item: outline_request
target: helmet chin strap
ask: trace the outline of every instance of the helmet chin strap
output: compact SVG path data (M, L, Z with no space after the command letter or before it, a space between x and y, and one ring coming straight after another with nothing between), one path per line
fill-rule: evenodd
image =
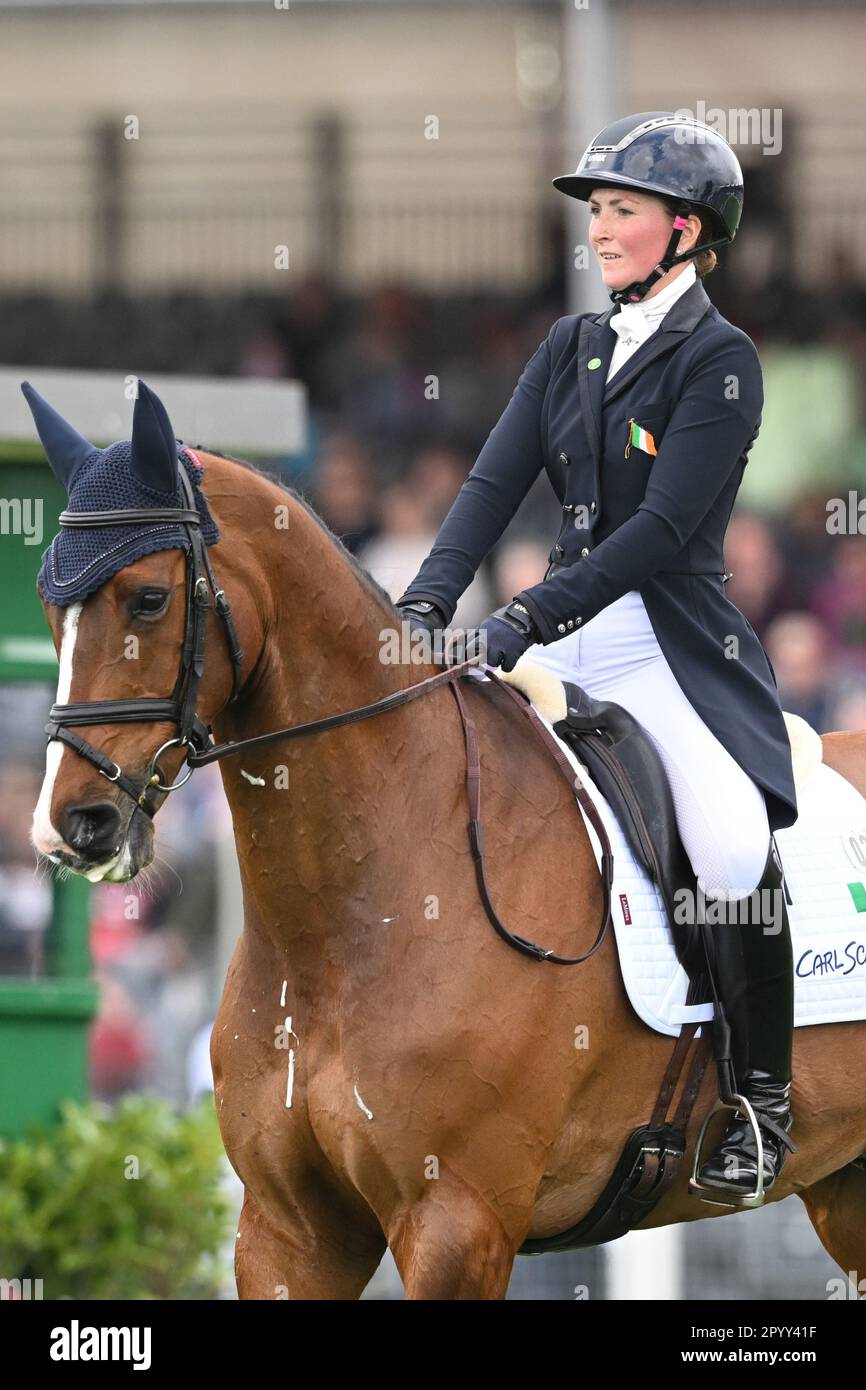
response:
M689 204L681 203L679 211L673 222L672 232L664 255L644 281L635 282L619 290L611 290L609 297L614 304L636 303L642 301L654 284L676 265L684 262L701 252L728 244L731 238L723 237L711 242L698 245L683 253L675 254L683 230L688 226Z

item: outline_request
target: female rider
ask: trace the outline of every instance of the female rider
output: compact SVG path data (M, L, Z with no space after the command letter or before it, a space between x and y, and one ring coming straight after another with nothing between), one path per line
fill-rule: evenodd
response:
M789 928L772 833L798 818L790 748L772 668L752 627L725 595L724 535L763 407L762 373L755 345L712 306L701 281L717 262L714 248L734 240L742 211L743 185L739 163L725 139L700 122L668 112L648 112L616 120L597 135L574 173L553 180L558 190L590 203L590 240L614 309L558 319L528 363L439 532L432 550L398 604L411 622L431 629L449 624L458 600L544 466L562 507L562 525L544 578L485 620L480 630L488 665L510 671L521 655L583 688L594 699L612 699L631 712L652 737L670 780L679 831L702 892L732 904L711 932L716 981L731 1028L737 1090L750 1101L762 1130L764 1191L781 1171L789 1141L794 971ZM697 1180L734 1206L757 1186L757 1150L750 1120L738 1113ZM773 888L773 925L739 924L736 898Z

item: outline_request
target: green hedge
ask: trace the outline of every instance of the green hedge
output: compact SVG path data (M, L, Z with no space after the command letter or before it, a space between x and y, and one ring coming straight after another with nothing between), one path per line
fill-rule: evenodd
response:
M224 1184L224 1155L211 1097L186 1113L178 1113L162 1101L135 1095L113 1109L97 1103L64 1105L60 1124L19 1141L0 1143L0 1278L42 1279L44 1299L192 1299L217 1297L226 1287L226 1244L231 1231L231 1204Z

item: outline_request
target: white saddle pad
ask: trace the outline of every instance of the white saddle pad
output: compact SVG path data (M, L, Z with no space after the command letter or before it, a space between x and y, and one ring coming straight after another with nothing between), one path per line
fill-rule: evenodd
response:
M866 801L850 783L821 761L798 790L799 817L794 826L774 833L792 902L788 906L792 938L795 979L795 1026L866 1019ZM713 1004L685 1006L688 978L676 958L663 901L652 879L632 852L612 809L568 744L558 740L596 806L607 831L614 857L612 917L623 978L630 1002L640 1018L656 1031L676 1037L684 1022L712 1019ZM601 855L597 834L584 817L599 867ZM552 734L552 724L534 703L535 712Z

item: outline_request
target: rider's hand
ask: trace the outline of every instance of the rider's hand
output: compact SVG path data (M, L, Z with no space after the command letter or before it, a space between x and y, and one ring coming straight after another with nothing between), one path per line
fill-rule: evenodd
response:
M447 621L444 615L432 601L422 600L396 601L395 606L400 612L404 620L410 622L410 631L421 630L432 633L447 626Z
M477 650L488 666L500 667L506 672L511 671L516 663L529 647L540 640L540 635L531 616L522 604L515 600L485 619L478 630L477 639Z

